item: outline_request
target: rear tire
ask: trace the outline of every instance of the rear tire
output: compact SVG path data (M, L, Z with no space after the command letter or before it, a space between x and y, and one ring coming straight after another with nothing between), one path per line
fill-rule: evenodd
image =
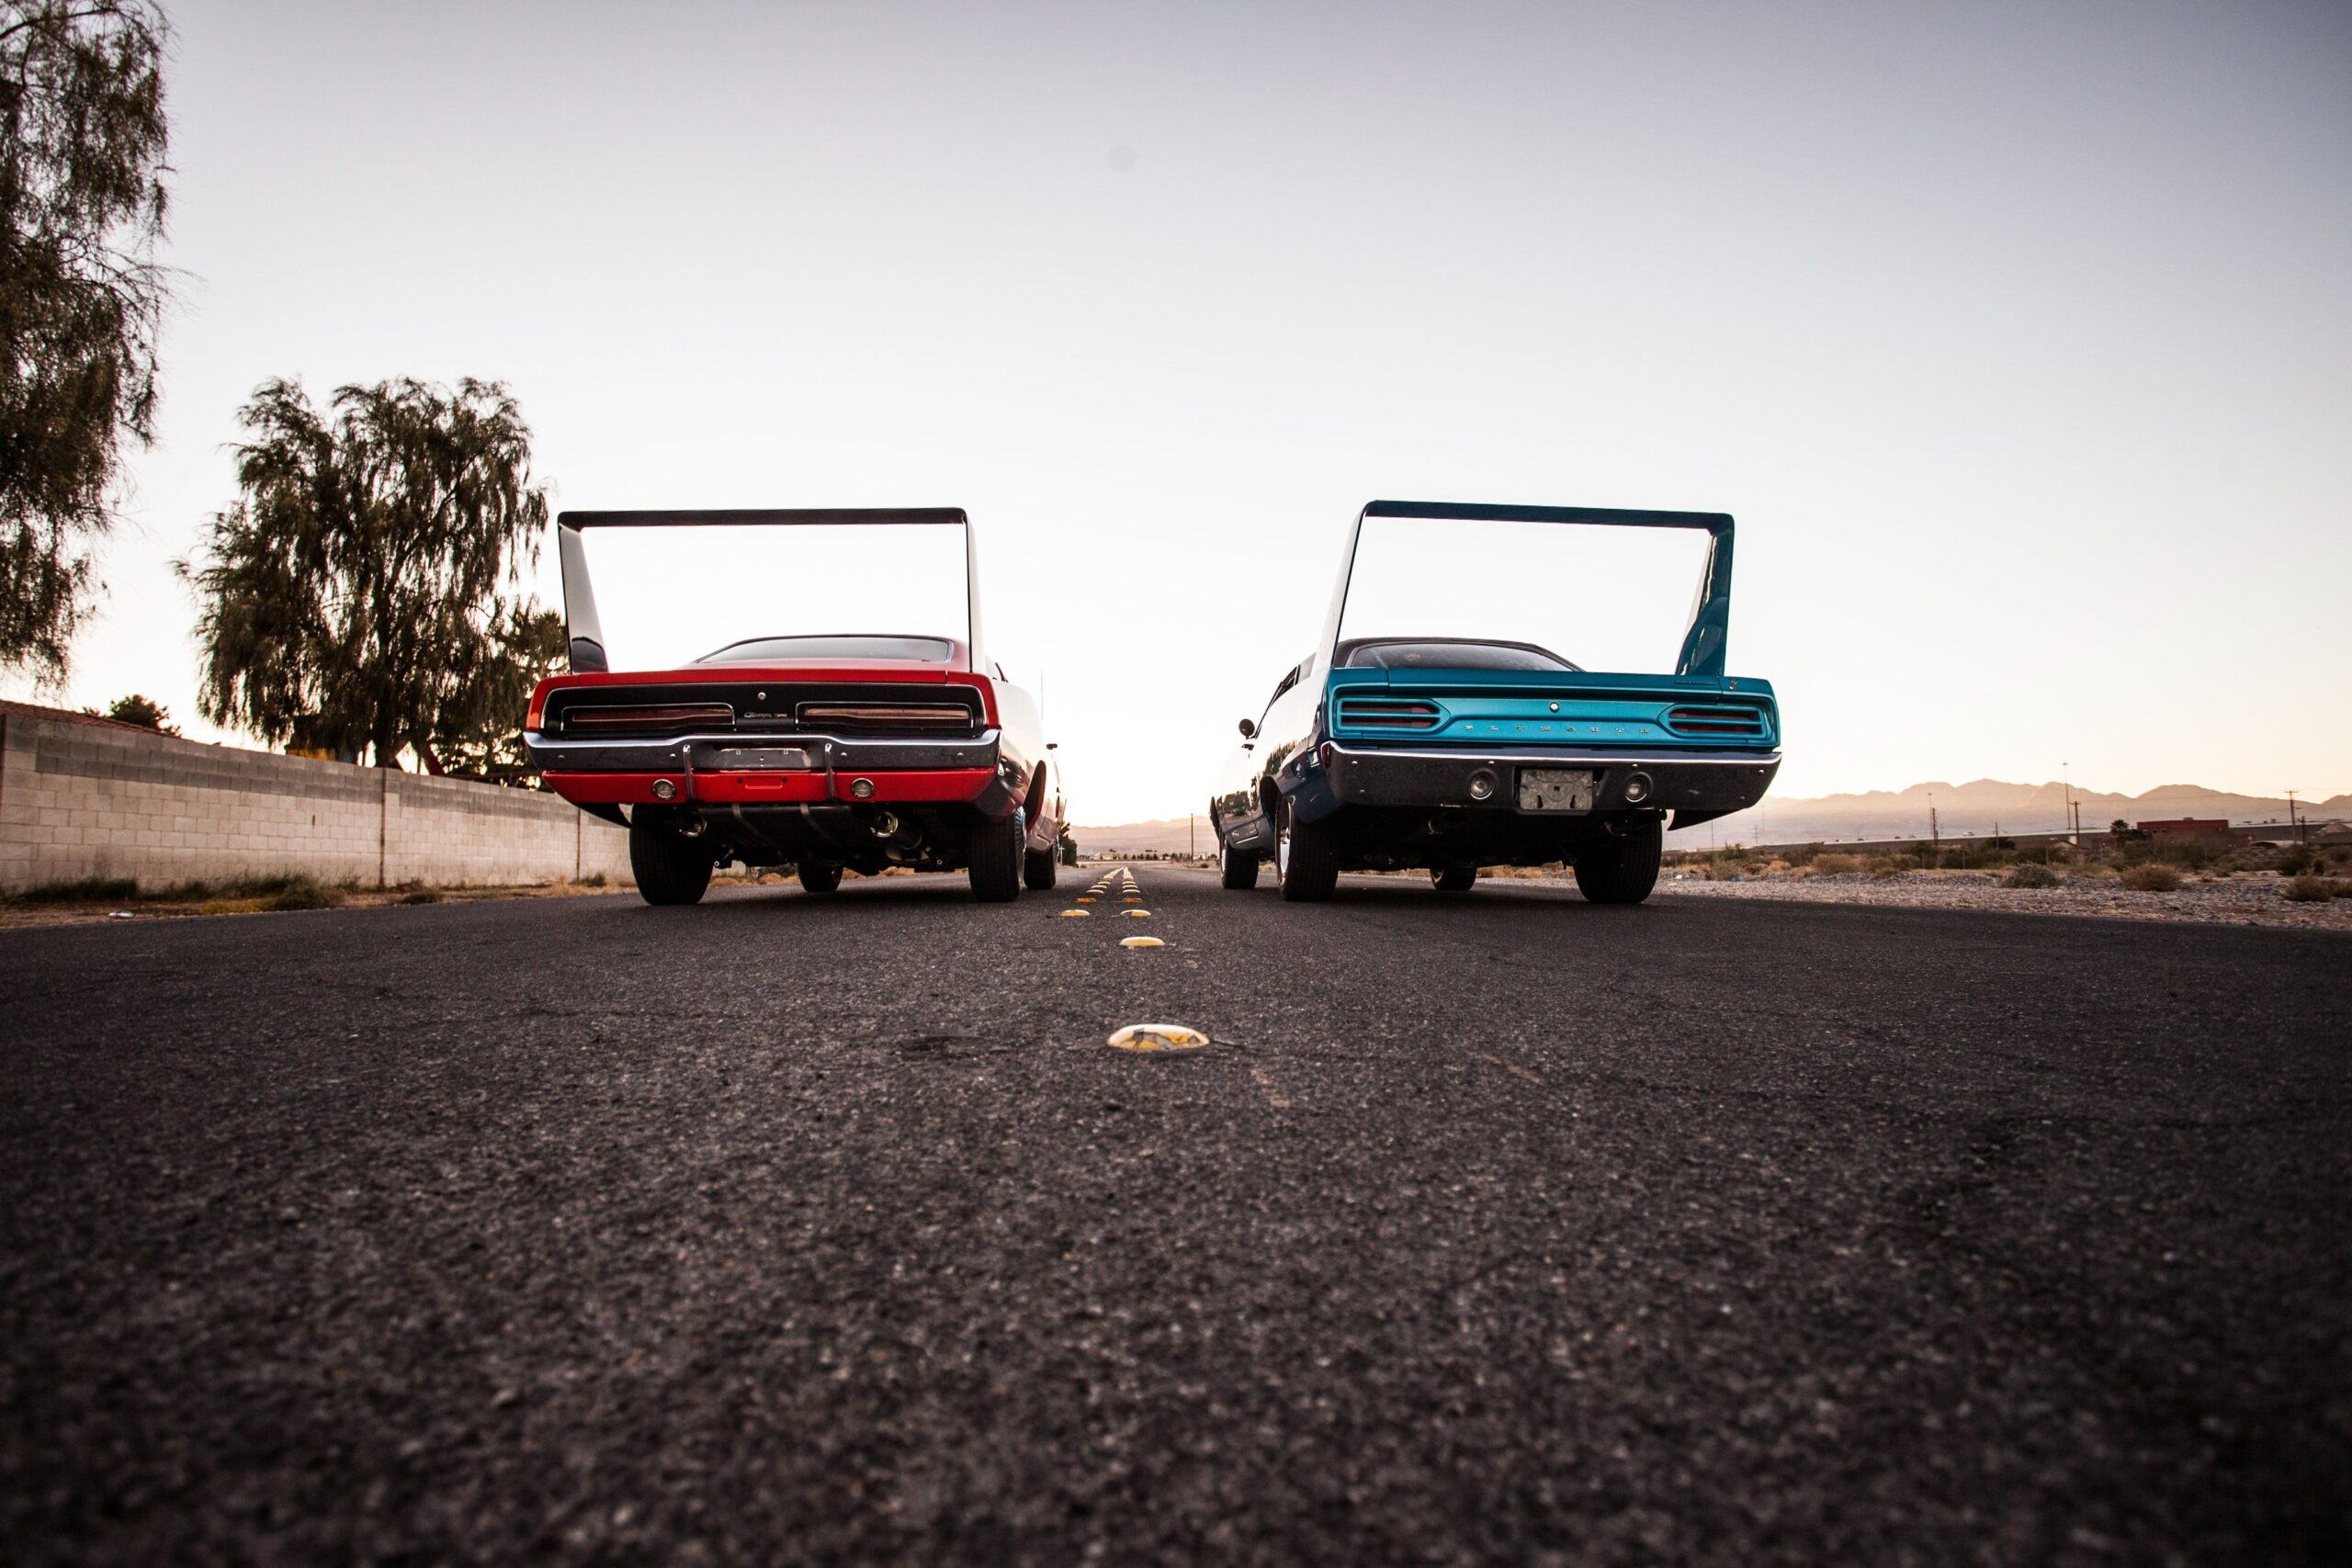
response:
M1589 903L1626 905L1639 904L1652 893L1659 873L1662 851L1662 821L1653 818L1622 838L1605 837L1584 851L1575 861L1574 873L1579 890Z
M1000 821L980 823L972 828L968 842L969 853L968 876L973 895L980 902L1004 902L1015 900L1020 893L1025 846L1026 827L1023 813L1018 807Z
M1460 864L1448 864L1430 868L1430 875L1433 887L1439 893L1456 894L1470 891L1478 880L1479 869L1476 865Z
M1057 863L1054 850L1046 849L1026 851L1023 863L1023 882L1030 890L1044 891L1053 889L1057 881Z
M631 866L641 897L651 906L683 906L696 904L707 891L716 863L710 852L674 829L639 818L629 824L629 848Z
M1285 806L1285 823L1278 841L1277 868L1282 897L1294 903L1328 901L1335 890L1339 870L1339 847L1333 821L1329 818L1315 822L1300 822L1296 818L1295 807Z
M1255 887L1259 880L1261 862L1256 853L1244 853L1236 850L1221 837L1219 840L1219 857L1222 886L1227 890L1250 890Z
M807 892L816 895L828 895L835 892L842 883L843 872L841 866L802 860L797 866L797 879Z

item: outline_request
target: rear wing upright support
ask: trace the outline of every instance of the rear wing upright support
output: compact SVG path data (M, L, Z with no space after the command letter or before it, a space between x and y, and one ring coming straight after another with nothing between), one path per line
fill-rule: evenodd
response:
M1328 671L1336 652L1352 572L1365 518L1383 517L1433 521L1493 521L1609 526L1656 527L1703 530L1710 535L1710 548L1678 658L1675 674L1719 679L1724 675L1736 525L1730 514L1549 506L1374 501L1365 505L1351 525L1340 574L1319 649L1320 666Z
M582 530L601 526L714 525L955 525L964 530L967 631L965 647L970 671L983 671L976 544L967 513L960 508L905 509L709 510L696 511L566 511L557 517L559 557L563 582L570 668L573 673L603 672L611 668L587 564Z

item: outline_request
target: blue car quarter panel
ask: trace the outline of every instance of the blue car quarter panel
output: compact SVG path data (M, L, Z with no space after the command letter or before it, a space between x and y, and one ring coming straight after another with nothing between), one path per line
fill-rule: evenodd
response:
M1736 677L1607 674L1561 671L1416 669L1339 668L1327 677L1318 799L1300 802L1303 816L1345 806L1453 807L1505 812L1670 810L1679 827L1750 807L1765 794L1780 764L1781 721L1770 682Z

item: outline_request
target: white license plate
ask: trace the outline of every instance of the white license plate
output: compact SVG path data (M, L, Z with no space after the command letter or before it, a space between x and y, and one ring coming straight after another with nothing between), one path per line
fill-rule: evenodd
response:
M1529 810L1590 812L1599 776L1596 771L1522 767L1518 772L1517 798L1520 808Z
M697 761L697 765L719 771L787 771L808 770L812 766L809 753L803 748L746 747L713 747Z

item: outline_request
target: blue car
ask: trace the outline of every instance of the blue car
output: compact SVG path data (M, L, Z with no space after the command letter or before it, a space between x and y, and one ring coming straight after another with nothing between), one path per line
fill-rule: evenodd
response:
M1386 502L1367 504L1351 528L1338 592L1317 649L1280 679L1259 718L1241 720L1242 744L1222 769L1210 804L1226 888L1253 888L1262 862L1272 860L1284 899L1326 900L1343 870L1426 868L1439 892L1470 890L1481 866L1567 862L1589 901L1637 904L1655 887L1666 826L1689 827L1757 804L1780 766L1781 721L1769 682L1724 674L1734 540L1734 519L1719 513ZM1550 565L1562 529L1652 530L1639 543L1686 547L1702 559L1698 592L1669 674L1582 668L1564 644L1657 587L1636 574L1576 571Z

